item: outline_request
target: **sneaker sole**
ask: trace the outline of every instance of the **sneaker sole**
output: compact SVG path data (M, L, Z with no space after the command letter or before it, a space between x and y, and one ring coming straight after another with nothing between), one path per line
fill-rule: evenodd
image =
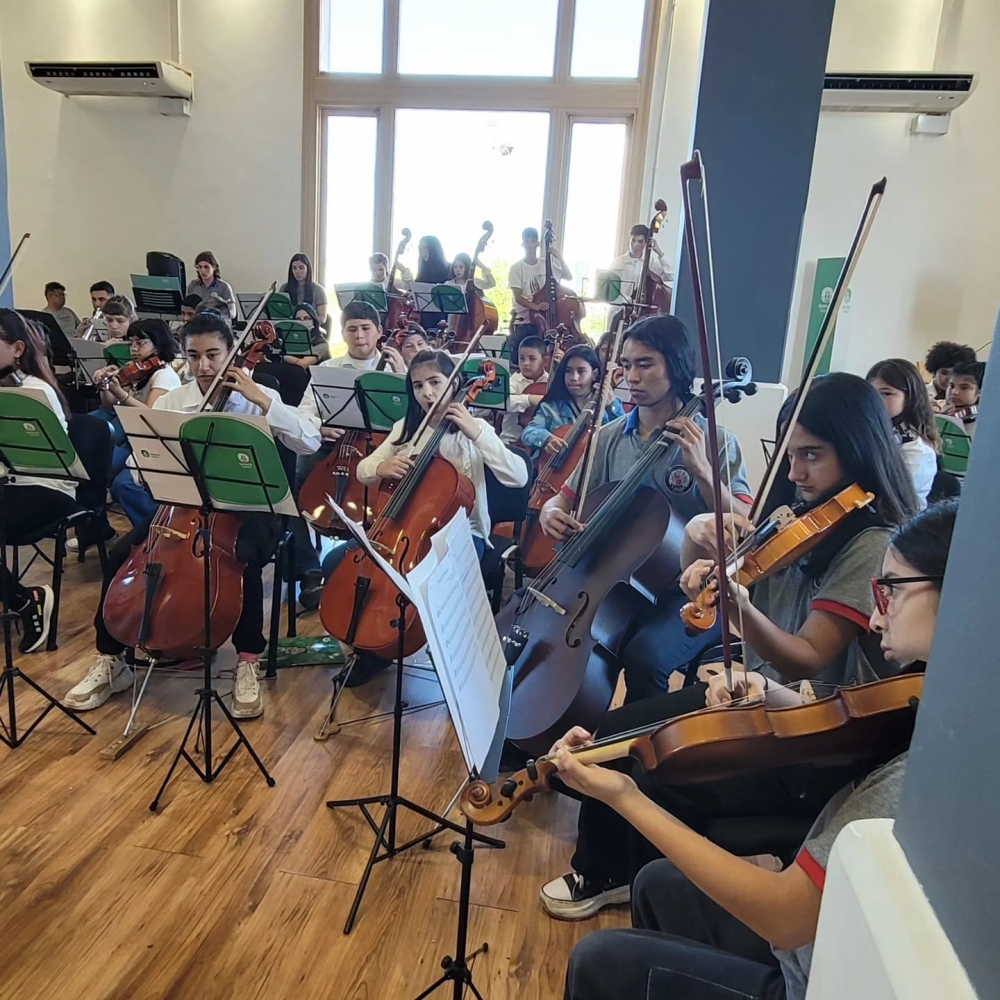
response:
M46 597L43 603L43 614L42 629L39 637L34 644L27 648L18 650L23 653L31 653L36 651L46 643L49 634L51 617L54 601L54 593L50 585L44 585L42 588Z
M234 704L230 704L230 713L234 718L241 719L250 719L260 717L263 713L264 709L263 704L253 708L238 707Z
M130 689L133 685L133 675L127 675L122 678L124 683L119 682L120 687L113 681L109 692L103 696L93 695L85 701L75 702L68 699L63 699L63 705L75 711L86 711L95 709L100 707L110 700L113 695Z
M548 899L545 895L540 892L539 899L543 910L552 918L568 922L574 922L589 919L597 915L604 907L626 905L630 903L630 886L625 886L609 891L589 900L575 903L571 902L564 903Z

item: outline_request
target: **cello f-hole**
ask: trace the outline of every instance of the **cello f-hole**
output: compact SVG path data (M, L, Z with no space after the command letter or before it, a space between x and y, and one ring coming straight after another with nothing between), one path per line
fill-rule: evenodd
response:
M577 648L583 640L574 634L578 624L588 609L590 602L590 595L585 591L580 591L577 596L583 602L566 630L566 639L567 645L571 648Z

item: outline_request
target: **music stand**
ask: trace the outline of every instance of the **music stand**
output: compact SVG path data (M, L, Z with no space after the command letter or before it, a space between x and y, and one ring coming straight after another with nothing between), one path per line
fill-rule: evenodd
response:
M97 732L14 664L11 628L18 614L11 610L6 559L6 523L3 512L9 509L9 473L37 478L73 481L77 483L89 482L89 477L68 437L40 390L21 388L0 388L0 524L0 576L3 580L2 619L4 662L0 680L0 697L7 688L7 710L5 719L0 719L0 741L13 750L22 744L53 708L57 708L92 736ZM47 701L44 709L22 733L18 734L15 683L19 678ZM56 546L64 545L64 538L59 538Z
M200 536L204 578L204 624L205 644L200 650L204 670L202 687L195 692L198 699L183 738L149 809L154 812L182 757L206 785L215 780L243 744L270 788L275 782L215 688L211 671L213 648L211 638L212 581L211 576L211 513L216 512L268 512L272 515L298 516L279 456L265 418L222 413L190 413L122 408L123 424L137 468L157 502L198 508L201 517ZM212 704L217 705L238 738L217 764L213 756ZM200 718L199 741L204 750L202 765L187 751L188 739Z
M287 292L274 292L269 298L266 307L266 314L268 319L273 320L289 320L293 318L295 312L290 296Z
M332 809L357 807L376 836L343 931L350 934L374 867L449 829L464 836L463 844L452 848L463 867L459 922L459 942L455 958L448 956L442 963L445 972L439 981L419 995L424 998L448 981L455 983L455 996L460 999L467 985L480 1000L467 962L488 949L486 944L469 956L465 954L471 886L471 872L475 843L502 849L505 842L475 832L470 821L461 826L399 795L399 774L404 703L402 685L407 607L415 601L435 656L435 665L466 761L474 775L477 761L485 761L497 738L495 731L500 725L499 697L493 715L488 744L484 749L480 733L464 721L463 705L469 706L469 694L480 694L483 688L479 678L454 662L451 645L441 645L432 604L439 595L428 598L425 588L448 550L453 524L460 522L457 531L467 533L457 540L471 551L471 562L478 575L479 569L464 510L436 534L438 562L433 566L425 559L423 576L418 565L410 577L420 585L412 587L371 545L361 526L333 503L333 508L372 561L396 584L398 614L393 623L398 633L390 788L389 794L328 801L327 806ZM400 845L396 843L397 811L407 809L433 823L435 828ZM379 804L385 809L380 823L376 823L370 809ZM467 562L469 553L459 549Z
M310 329L303 323L296 320L281 320L274 324L276 333L281 339L283 347L283 354L297 358L308 357L318 358L310 336Z
M341 311L354 300L371 305L381 314L388 313L388 295L385 289L380 285L369 282L365 283L350 283L334 285L334 291Z
M137 313L156 317L167 316L177 319L180 315L184 291L181 287L179 277L172 277L131 274L133 296L136 304Z
M390 431L396 422L404 418L407 410L407 403L405 385L405 376L390 372L365 371L357 379L356 384L360 406L364 414L367 426L371 430Z
M455 285L415 282L410 286L415 305L415 310L421 313L439 313L443 315L464 315L468 313L468 305L464 289Z
M507 336L495 335L485 335L480 338L479 346L483 353L488 357L509 360L509 340Z
M474 407L506 411L510 393L509 385L510 381L510 366L509 361L499 359L491 359L495 367L496 376L493 384L485 389L477 396ZM464 362L462 369L463 373L470 378L476 378L480 373L480 366L482 359L471 357Z

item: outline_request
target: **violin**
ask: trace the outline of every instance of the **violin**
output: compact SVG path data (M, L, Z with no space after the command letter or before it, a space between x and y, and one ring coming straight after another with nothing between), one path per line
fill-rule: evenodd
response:
M835 689L830 695L793 707L767 708L763 702L708 708L569 750L582 764L598 764L628 756L635 758L645 772L652 772L665 783L677 786L737 777L759 770L802 764L833 765L892 758L909 744L922 691L923 673L909 673L865 684ZM496 791L482 781L470 783L460 797L460 807L468 819L483 826L506 820L520 803L547 789L550 777L557 771L554 755L545 755L505 780Z
M666 468L679 459L680 447L663 428L623 479L589 491L578 517L586 526L559 547L556 555L518 599L509 602L495 619L501 636L524 635L513 669L513 689L507 736L528 753L541 755L574 724L593 729L611 702L620 667L614 655L631 620L635 603L615 598L632 583L653 596L679 575L684 524L673 512L665 495L643 482L655 467ZM721 393L734 402L753 389L750 364L744 359L731 360L721 381L707 381L705 391L686 402L677 417L691 417L701 411L707 392ZM581 495L588 480L581 476Z
M104 599L104 616L109 633L128 647L140 648L155 656L189 658L211 643L216 649L230 638L242 613L244 564L237 558L236 547L244 515L211 511L205 517L199 509L175 505L159 505L144 543L135 546L111 583ZM261 361L274 336L274 328L256 331L255 324L277 286L272 284L270 292L263 297L205 397L201 412L222 412L233 390L224 382L230 367L252 368ZM211 615L207 634L204 617L205 589L204 548L207 544L210 559ZM245 346L249 337L263 334L263 338Z
M470 272L466 277L466 301L468 310L466 314L457 316L451 347L464 350L471 332L484 326L486 335L493 335L498 328L499 320L497 308L485 295L475 282L475 274L481 256L493 234L494 228L490 221L486 220L482 225L483 233L477 244L471 265Z
M120 369L112 376L101 380L99 388L106 390L113 376L122 387L141 388L155 372L166 367L166 363L154 355L144 360L131 361Z
M827 535L855 511L867 507L875 497L854 483L826 501L797 516L789 507L778 508L770 519L741 541L727 560L726 571L729 578L746 587L792 565L818 545ZM709 576L697 598L681 608L680 615L690 634L707 631L716 625L719 588L717 577L714 573Z
M372 543L404 576L429 552L432 536L462 508L471 512L475 499L474 485L449 462L437 454L441 440L452 424L443 419L414 458L413 468L400 480L381 480L373 506L377 514L367 534ZM329 634L353 647L384 657L397 654L399 645L397 591L391 580L371 564L369 557L360 549L348 554L338 565L325 584L319 608L321 622ZM479 374L454 397L454 401L469 404L496 379L496 365L486 360L480 364ZM427 641L413 605L405 606L405 643L402 655L411 655ZM449 403L450 388L460 376L462 363L458 363L437 403L426 415L412 441L418 441L433 415ZM466 353L471 353L482 334L478 331Z

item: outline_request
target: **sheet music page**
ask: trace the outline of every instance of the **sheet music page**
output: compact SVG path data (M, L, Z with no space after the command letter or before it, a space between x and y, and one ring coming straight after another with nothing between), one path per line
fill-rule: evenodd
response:
M432 538L432 551L408 576L435 665L467 764L480 771L491 747L499 720L499 699L506 664L487 596L466 513L462 509Z

